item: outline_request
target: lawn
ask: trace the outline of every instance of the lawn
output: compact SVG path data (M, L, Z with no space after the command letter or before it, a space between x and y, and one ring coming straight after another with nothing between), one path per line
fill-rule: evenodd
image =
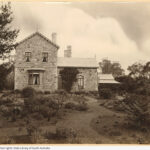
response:
M19 94L10 93L6 93L3 97L1 93L0 110L0 143L8 144L11 143L49 143L58 144L62 143L83 144L135 144L150 143L149 131L147 130L140 131L133 128L129 128L127 124L126 115L123 111L116 111L111 106L107 107L103 103L110 100L107 100L97 99L86 95L68 94L63 97L61 93L49 94L43 94L39 93L36 97L37 102L30 103L32 107L35 106L34 109L28 107L24 107L25 103L21 102L25 99ZM11 115L7 109L15 108L19 108L21 113L15 116ZM52 99L57 101L58 104L52 103ZM2 110L6 110L5 116L2 112ZM48 114L44 112L49 110L52 110ZM109 101L113 104L113 99ZM59 108L59 112L55 110ZM29 112L25 112L27 108ZM13 102L9 101L13 100ZM45 100L46 102L42 101ZM46 106L51 105L48 107Z

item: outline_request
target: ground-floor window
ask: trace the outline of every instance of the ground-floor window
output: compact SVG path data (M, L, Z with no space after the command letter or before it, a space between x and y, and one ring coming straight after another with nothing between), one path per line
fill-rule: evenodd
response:
M39 85L40 83L40 74L38 73L29 73L29 80L28 81L29 85Z
M78 85L79 89L83 89L84 87L84 76L80 75L79 75L77 79L78 83Z

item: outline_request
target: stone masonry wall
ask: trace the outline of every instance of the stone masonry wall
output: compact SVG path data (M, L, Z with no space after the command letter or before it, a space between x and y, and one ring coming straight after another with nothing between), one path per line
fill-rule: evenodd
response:
M84 89L81 90L83 91L98 91L98 82L97 69L95 68L78 68L79 74L83 76L84 76ZM75 82L72 88L72 91L79 91L78 85L77 81L76 84ZM60 71L61 70L64 68L58 68L58 74Z
M38 90L45 91L53 91L57 89L57 48L42 37L37 34L34 35L34 36L26 40L18 45L16 49L15 68L15 89L23 89L24 87L28 87L30 86ZM28 85L28 71L29 69L33 69L35 68L42 68L40 71L40 69L34 72L41 74L40 75L40 85ZM48 62L42 62L42 52L48 52ZM25 52L31 52L31 57L30 62L26 62L25 59Z

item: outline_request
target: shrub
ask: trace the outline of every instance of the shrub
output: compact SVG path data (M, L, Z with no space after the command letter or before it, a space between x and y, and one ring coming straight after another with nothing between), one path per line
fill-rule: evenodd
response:
M44 138L49 139L53 139L57 138L55 133L54 133L47 131L44 133Z
M23 92L22 91L18 89L15 89L14 92L15 94L19 94Z
M72 102L69 102L65 104L65 108L70 109L75 109L76 108L76 104Z
M67 94L66 90L62 89L58 89L60 90L56 90L54 93L63 95L67 95Z
M60 139L73 138L75 138L77 135L76 131L74 129L70 128L60 127L56 127L56 137Z
M44 94L51 94L51 92L49 91L44 91Z
M133 94L130 94L126 95L126 96L124 100L125 106L125 111L127 114L127 116L128 124L137 128L141 128L140 129L144 126L149 126L150 124L150 114L149 109L150 101L150 97L142 95Z
M111 90L107 88L102 88L104 89L100 89L99 92L100 97L104 98L105 99L110 99L112 96L112 91Z
M23 97L27 98L32 97L34 97L35 93L35 90L34 89L30 87L27 87L23 89L22 92Z
M98 91L91 91L90 90L89 95L93 95L91 96L97 97L98 95Z
M76 105L76 110L80 111L84 111L88 110L88 108L87 103L83 103Z
M26 129L29 136L32 136L34 132L36 132L38 130L37 126L29 124L29 125L26 126Z
M14 97L8 96L10 97L4 96L2 96L0 100L0 105L9 105L13 103L14 99Z
M84 91L75 91L74 94L79 95L83 95L88 94Z
M42 114L36 113L35 112L32 116L34 119L39 120L43 119L43 118Z

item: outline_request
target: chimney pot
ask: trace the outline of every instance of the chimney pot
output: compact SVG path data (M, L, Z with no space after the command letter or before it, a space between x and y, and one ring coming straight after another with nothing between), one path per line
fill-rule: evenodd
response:
M56 44L56 41L57 33L53 32L52 35L52 42Z
M71 57L72 53L72 47L69 45L68 45L66 50L64 50L64 57Z

